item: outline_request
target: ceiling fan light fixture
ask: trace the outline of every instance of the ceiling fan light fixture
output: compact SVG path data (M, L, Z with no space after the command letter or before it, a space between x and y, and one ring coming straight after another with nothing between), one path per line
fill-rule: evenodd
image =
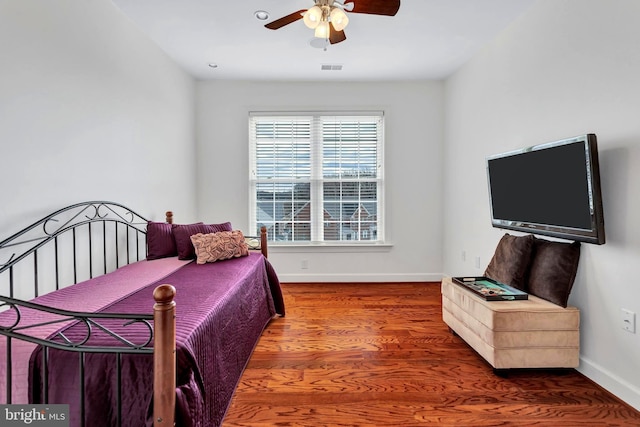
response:
M321 8L317 6L313 6L305 12L303 16L303 20L306 26L311 29L316 29L322 20L323 13Z
M314 35L316 38L327 39L329 38L330 32L329 23L326 21L321 21L315 29L315 31Z
M264 25L267 29L276 30L302 19L306 27L314 30L314 36L312 40L314 47L327 45L323 40L333 45L345 41L346 37L344 30L350 22L349 13L388 16L395 16L399 9L401 0L314 0L314 5L308 9L300 9Z
M331 11L330 16L330 20L333 26L336 31L341 31L345 29L348 24L349 20L347 16L342 9L338 8L339 7L334 7Z

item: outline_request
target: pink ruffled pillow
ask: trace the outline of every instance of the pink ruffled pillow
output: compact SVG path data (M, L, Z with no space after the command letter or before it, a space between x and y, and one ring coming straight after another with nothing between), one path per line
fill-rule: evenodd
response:
M200 233L193 235L190 237L194 247L197 260L197 264L203 264L244 256L248 256L249 252L243 233L238 230L232 230L206 234Z

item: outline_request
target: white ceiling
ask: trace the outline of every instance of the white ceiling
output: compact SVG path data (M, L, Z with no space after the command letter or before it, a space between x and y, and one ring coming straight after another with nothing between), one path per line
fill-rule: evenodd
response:
M445 78L461 66L479 49L504 29L536 0L402 0L398 14L393 17L350 13L345 42L329 46L326 50L309 45L314 33L299 20L278 30L265 29L264 24L296 11L313 6L313 0L112 0L115 5L184 69L198 79L293 80L400 80ZM271 15L267 21L259 21L253 16L256 10L265 10ZM322 71L321 65L342 65L342 70ZM209 67L210 63L217 64L216 68Z

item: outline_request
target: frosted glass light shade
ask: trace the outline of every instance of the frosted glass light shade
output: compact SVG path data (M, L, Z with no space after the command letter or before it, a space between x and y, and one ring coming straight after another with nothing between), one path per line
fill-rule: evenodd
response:
M347 16L341 8L334 7L330 14L330 20L333 26L336 31L341 31L348 25L349 21Z
M314 34L316 38L320 38L327 39L329 38L330 29L329 28L329 23L325 21L323 21L319 23L319 25L315 28L315 32Z
M321 8L317 6L313 6L304 13L303 17L303 21L308 28L313 29L317 28L321 21L322 17L322 12Z

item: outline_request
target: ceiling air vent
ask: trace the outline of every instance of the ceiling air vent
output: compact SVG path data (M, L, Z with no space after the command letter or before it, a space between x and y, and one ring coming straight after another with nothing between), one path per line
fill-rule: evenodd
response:
M324 64L322 65L321 66L321 70L325 71L326 70L331 70L338 71L342 70L342 65L334 65L328 64Z

